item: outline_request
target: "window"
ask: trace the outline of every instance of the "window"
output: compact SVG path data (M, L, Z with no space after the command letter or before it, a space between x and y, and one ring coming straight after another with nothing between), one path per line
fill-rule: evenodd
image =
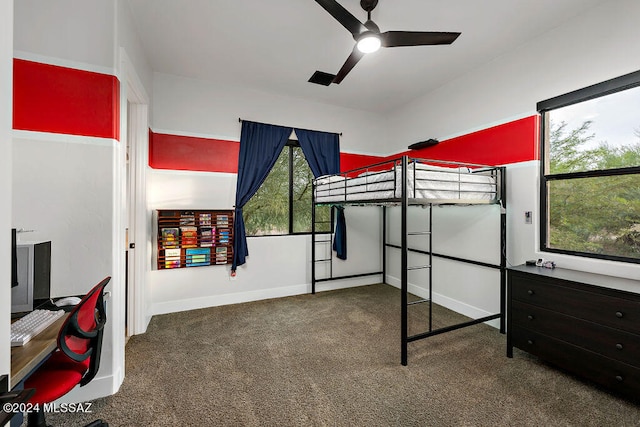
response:
M538 109L542 115L541 219L541 250L597 258L640 263L640 71L538 103Z
M297 141L289 141L284 148L266 179L260 188L243 209L243 214L247 236L281 235L310 233L312 229L312 185L313 175ZM316 232L331 232L331 211L329 206L317 206L316 211Z

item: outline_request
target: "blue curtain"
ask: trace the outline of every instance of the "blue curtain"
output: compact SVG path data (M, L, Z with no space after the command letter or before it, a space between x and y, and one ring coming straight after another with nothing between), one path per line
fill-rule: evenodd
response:
M339 138L338 134L300 129L295 129L296 134L301 147L307 161L313 173L316 178L323 175L336 174L340 172L340 159ZM340 207L337 211L335 234L333 248L336 252L336 256L341 259L345 260L347 256L346 231L346 223L344 213L344 208Z
M284 127L247 121L243 121L241 133L239 154L235 210L232 271L236 270L237 266L244 264L248 252L242 208L258 190L277 160L293 129Z
M340 162L339 137L337 134L299 129L294 129L301 147L307 161L313 173L316 178L323 175L336 174L340 172Z

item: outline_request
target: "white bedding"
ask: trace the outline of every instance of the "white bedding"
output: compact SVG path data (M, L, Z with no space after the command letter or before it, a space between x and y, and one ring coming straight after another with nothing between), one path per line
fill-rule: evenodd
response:
M492 176L470 173L468 168L446 168L415 163L408 166L407 175L408 198L429 199L441 201L449 200L454 201L491 200L496 199L496 182ZM391 170L376 172L366 172L356 177L350 178L335 175L320 177L316 180L315 197L316 202L334 202L376 200L398 198L402 197L403 184L401 178L401 167L398 166Z

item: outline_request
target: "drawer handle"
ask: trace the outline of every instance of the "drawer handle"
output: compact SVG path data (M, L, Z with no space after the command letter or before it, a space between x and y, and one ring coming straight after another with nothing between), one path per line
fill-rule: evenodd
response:
M623 349L623 345L621 343L617 343L616 345L616 349L621 350Z
M623 381L623 377L620 375L616 375L615 379L619 382L622 382Z
M527 319L531 321L534 320L534 316L533 315L529 315L528 314Z
M617 318L623 318L624 314L621 312L619 311L615 313Z
M531 296L535 294L536 293L532 290L528 290L527 292L529 296L530 295Z

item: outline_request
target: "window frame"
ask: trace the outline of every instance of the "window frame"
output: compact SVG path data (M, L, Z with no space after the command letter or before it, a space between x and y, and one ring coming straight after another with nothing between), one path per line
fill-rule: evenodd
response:
M540 115L539 150L540 161L539 214L540 222L539 227L540 251L581 257L640 264L640 258L634 258L605 254L600 254L553 248L548 247L549 210L548 201L548 184L553 181L636 174L640 175L640 166L599 170L594 170L566 173L548 174L549 160L546 153L547 141L547 135L549 128L547 113L553 110L609 95L626 90L635 88L640 86L640 71L637 71L545 100L537 103L537 110Z
M283 151L286 147L289 149L288 162L289 167L288 170L288 210L288 229L286 234L273 234L251 235L247 234L247 237L257 238L268 237L296 236L312 234L312 229L307 232L294 232L294 188L293 184L294 178L294 157L292 148L299 148L302 150L298 140L290 139L284 144ZM332 234L334 231L334 213L332 208L330 211L330 220L331 222L329 231L316 231L315 234ZM313 210L313 195L309 207ZM282 152L278 154L281 155Z

